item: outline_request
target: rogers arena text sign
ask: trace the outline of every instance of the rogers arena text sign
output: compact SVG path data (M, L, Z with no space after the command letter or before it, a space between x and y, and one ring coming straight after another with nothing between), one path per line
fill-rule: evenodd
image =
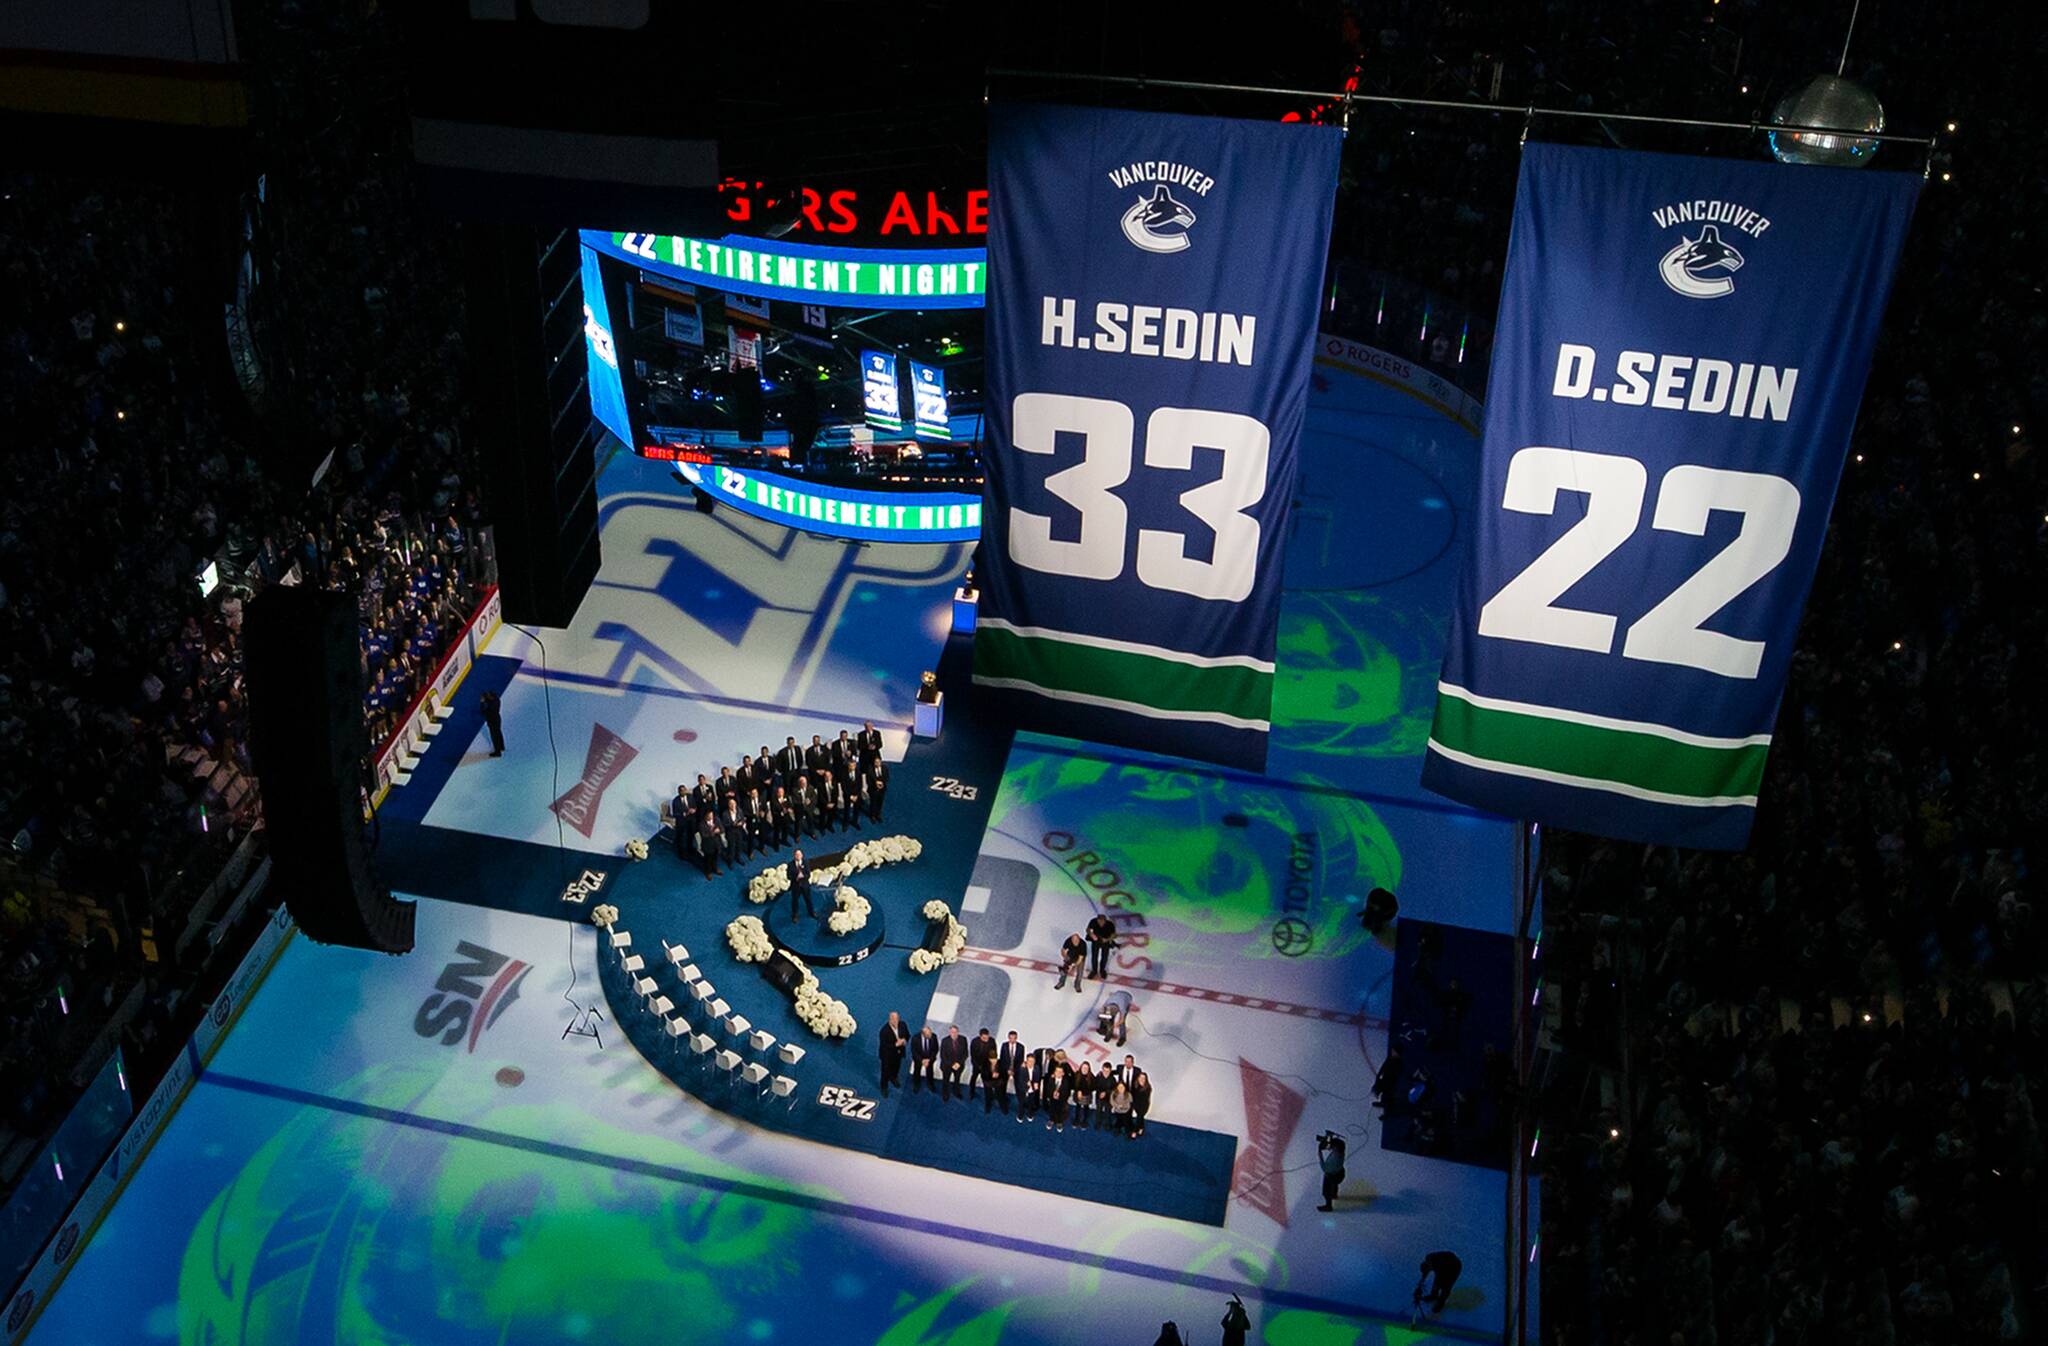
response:
M908 241L959 235L979 240L987 234L988 196L986 188L892 192L806 186L778 189L770 195L761 184L729 179L718 187L728 217L738 228L759 227L761 216L793 202L797 211L791 234L812 234L842 242L878 238L899 244Z
M733 237L714 240L674 235L584 230L581 241L599 252L638 266L642 271L733 293L789 301L872 308L976 308L985 304L986 254L982 247L920 250L840 248Z

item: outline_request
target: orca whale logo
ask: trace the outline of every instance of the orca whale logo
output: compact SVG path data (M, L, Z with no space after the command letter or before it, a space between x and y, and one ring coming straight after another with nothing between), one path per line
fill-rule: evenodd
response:
M1729 274L1745 264L1741 253L1722 240L1715 224L1704 224L1697 240L1682 238L1659 262L1659 274L1666 285L1678 294L1691 298L1702 299L1723 297L1733 291L1734 283Z
M1125 237L1137 247L1153 253L1175 253L1186 249L1191 244L1186 231L1195 222L1196 216L1190 208L1173 197L1164 184L1155 184L1151 197L1138 199L1122 216L1121 225Z

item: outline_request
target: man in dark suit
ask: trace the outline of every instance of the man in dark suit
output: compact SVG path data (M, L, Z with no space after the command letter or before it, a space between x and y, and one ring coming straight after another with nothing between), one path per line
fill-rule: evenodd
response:
M804 769L804 754L793 736L788 736L784 747L776 753L776 766L782 778L785 788L793 782L795 776Z
M960 1035L957 1025L950 1025L948 1033L941 1041L939 1047L939 1058L942 1081L941 1097L949 1100L961 1094L961 1077L969 1058L969 1041Z
M892 1086L900 1086L900 1071L908 1040L908 1033L897 1012L890 1011L879 1037L880 1093L886 1099Z
M831 766L831 752L823 743L821 736L814 734L810 746L804 751L804 763L806 770L814 776Z
M767 745L762 745L758 756L753 759L753 774L751 784L761 791L764 798L771 794L775 784L777 773Z
M981 1089L985 1113L992 1108L994 1088L991 1078L997 1045L988 1028L982 1028L969 1045L970 1075L966 1097L971 1101L978 1085Z
M773 845L773 825L772 814L760 791L749 787L742 801L742 811L749 829L755 854L769 850Z
M767 806L771 837L777 850L794 842L796 832L796 820L794 807L782 787L777 786Z
M927 1024L911 1038L910 1049L912 1068L912 1090L937 1088L933 1073L939 1050L939 1038Z
M1128 1088L1133 1086L1136 1077L1139 1072L1132 1055L1127 1054L1122 1065L1114 1069L1113 1074L1116 1079Z
M700 813L697 831L697 852L707 878L719 875L726 853L726 840L723 828L716 813L708 809Z
M822 770L818 792L819 810L823 825L829 831L836 831L843 824L844 792L830 770Z
M796 779L796 788L791 794L797 824L813 841L819 837L818 824L819 800L807 774L799 774Z
M1026 1058L1025 1051L1018 1039L1017 1033L1013 1030L996 1050L991 1093L1007 1116L1009 1109L1009 1091L1011 1080L1024 1069Z
M694 834L695 822L692 805L686 788L679 783L675 796L670 805L672 841L678 857L687 860L692 858L691 839Z
M696 785L691 789L690 797L696 811L700 816L715 811L718 802L716 792L704 773L698 773Z
M1017 1095L1018 1105L1017 1121L1021 1124L1028 1122L1034 1117L1040 1099L1044 1076L1044 1071L1037 1056L1026 1054L1013 1075Z
M789 886L789 913L791 924L795 923L800 903L809 918L815 921L816 915L808 866L802 850L798 849L794 853L788 867Z
M889 774L885 764L877 758L871 762L868 770L869 778L869 810L871 820L878 824L882 818L884 799L889 784Z
M850 830L858 830L867 811L868 787L865 773L857 768L846 782L843 818L845 827Z
M501 715L501 699L496 691L485 691L480 699L480 709L493 745L491 757L503 756L504 748Z
M851 738L849 731L842 729L838 736L830 746L833 757L833 767L842 780L846 779L858 764L859 758L858 748Z
M862 730L857 736L857 747L862 756L868 759L879 760L883 750L882 736L870 721L864 721Z
M752 836L737 795L727 795L719 821L725 835L726 857L736 864L750 857L753 851Z
M726 801L739 792L740 784L735 776L731 767L722 767L714 786L715 795L721 812Z

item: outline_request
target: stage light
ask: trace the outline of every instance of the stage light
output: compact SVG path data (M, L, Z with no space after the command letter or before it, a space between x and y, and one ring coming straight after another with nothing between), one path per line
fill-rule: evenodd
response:
M125 321L120 320L116 320L114 327L117 333L125 331Z
M1618 1139L1620 1135L1619 1129L1611 1127L1609 1133L1610 1139Z
M1977 481L1981 480L1981 472L1973 471L1972 476L1972 481Z
M1862 1021L1868 1023L1872 1021L1872 1014L1865 1010L1862 1015Z
M1894 651L1898 651L1902 650L1902 642L1895 641L1891 644Z
M1948 183L1951 179L1951 173L1947 171L1944 171L1941 176L1941 180Z
M1855 455L1855 461L1860 463L1860 462L1864 461L1864 455L1859 453Z
M1951 121L1946 124L1946 130L1950 133L1955 133L1958 128L1958 123Z
M125 420L125 410L117 410L116 414L117 420Z
M2016 436L2022 433L2022 426L2018 424L2014 424L2012 427L2012 433Z

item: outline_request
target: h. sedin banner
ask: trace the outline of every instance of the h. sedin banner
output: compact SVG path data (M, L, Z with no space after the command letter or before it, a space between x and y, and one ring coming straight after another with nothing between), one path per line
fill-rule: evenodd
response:
M1798 626L1920 179L1916 176L1530 144L1523 158L1485 414L1476 528L1457 602L1422 779L1428 789L1499 813L1628 840L1733 849L1746 844Z
M1285 526L1294 488L1341 141L1337 128L1037 105L991 109L986 500L974 681L1002 691L1024 727L1259 770L1265 763Z

